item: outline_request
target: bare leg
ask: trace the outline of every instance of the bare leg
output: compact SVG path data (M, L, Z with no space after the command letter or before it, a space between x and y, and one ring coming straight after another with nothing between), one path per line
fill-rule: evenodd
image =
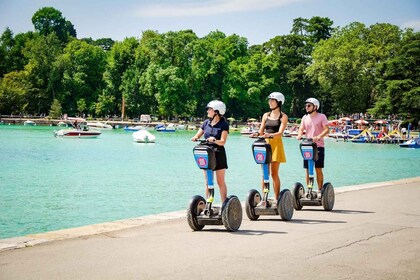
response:
M280 189L281 184L279 174L279 169L280 163L278 162L272 162L270 165L272 180L273 178L273 183L274 195L275 201L277 201L279 197Z
M316 172L316 176L318 187L318 191L321 191L323 184L323 172L322 168L315 168Z
M204 171L205 185L205 190L206 198L208 198L210 194L209 192L208 185L207 175L206 171Z
M225 181L225 170L227 169L221 169L216 171L216 175L217 183L219 187L221 199L222 204L226 199L227 197L227 187Z
M305 168L306 172L306 185L310 184L309 183L309 172L308 168Z

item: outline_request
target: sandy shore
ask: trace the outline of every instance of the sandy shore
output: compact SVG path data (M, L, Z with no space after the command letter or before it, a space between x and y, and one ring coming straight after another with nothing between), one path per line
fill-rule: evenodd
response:
M0 279L186 279L271 279L275 278L294 279L420 279L420 177L401 180L346 187L336 189L336 203L333 211L327 212L320 207L305 207L300 211L295 211L292 221L283 223L278 216L262 216L256 221L249 221L245 215L240 230L234 233L226 232L223 226L206 226L201 232L192 232L187 224L184 211L170 213L27 236L0 240Z

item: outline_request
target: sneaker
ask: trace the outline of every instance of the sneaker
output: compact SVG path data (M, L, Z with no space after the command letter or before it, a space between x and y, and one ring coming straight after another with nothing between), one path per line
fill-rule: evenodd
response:
M257 205L256 207L267 207L267 204L270 204L266 202L267 201L261 200Z
M321 199L321 191L318 191L317 196L318 199Z
M277 208L277 201L276 200L272 200L271 203L270 207L273 208Z

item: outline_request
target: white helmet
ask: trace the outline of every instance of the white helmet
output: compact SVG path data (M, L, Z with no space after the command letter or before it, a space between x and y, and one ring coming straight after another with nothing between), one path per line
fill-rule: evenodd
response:
M309 98L304 102L307 103L311 103L319 109L320 108L320 104L318 100L314 98Z
M212 108L214 111L218 111L220 115L224 115L226 111L226 105L221 101L217 100L213 100L207 104L207 108Z
M278 101L279 103L280 101L283 106L285 99L285 98L283 94L279 92L272 92L268 97L268 99L274 99Z

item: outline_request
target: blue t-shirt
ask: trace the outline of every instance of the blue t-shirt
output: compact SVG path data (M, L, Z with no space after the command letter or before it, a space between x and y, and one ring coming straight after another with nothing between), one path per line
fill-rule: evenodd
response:
M221 119L218 123L213 126L211 126L211 120L207 119L203 123L201 127L204 133L204 138L206 139L210 137L215 137L217 141L221 139L222 131L226 131L229 132L229 126L227 122L223 119Z

